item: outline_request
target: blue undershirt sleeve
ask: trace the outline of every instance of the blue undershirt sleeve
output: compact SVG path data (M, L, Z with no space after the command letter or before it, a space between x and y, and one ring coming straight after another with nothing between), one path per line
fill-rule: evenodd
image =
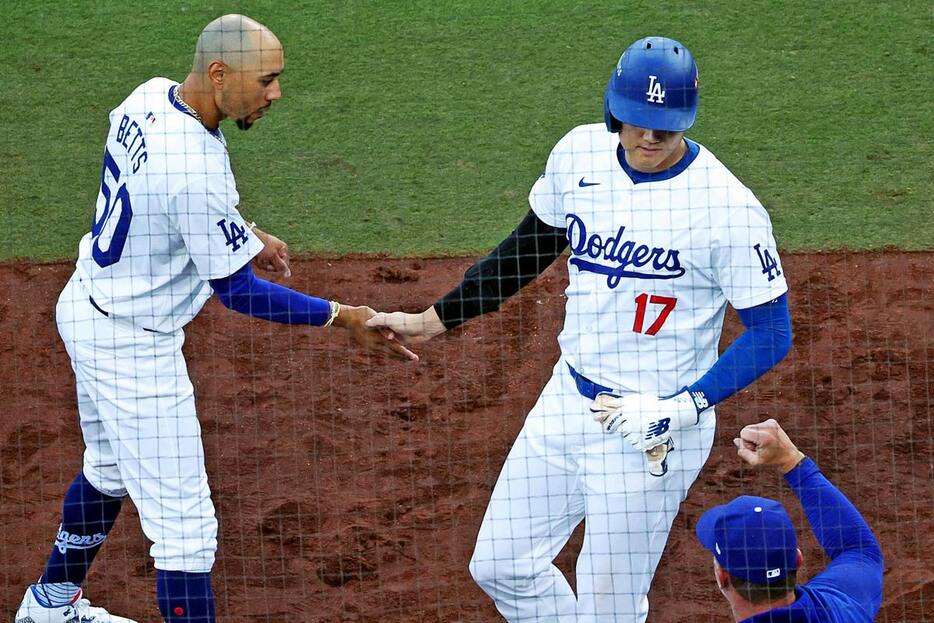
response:
M821 472L812 460L806 459L784 477L799 499L814 533L830 560L827 568L806 584L810 589L846 595L851 601L854 611L870 614L871 621L880 608L882 598L884 561L880 546L871 529L855 507Z
M792 328L786 292L773 301L749 308L736 310L746 329L727 349L707 373L687 388L700 411L729 397L767 372L786 356L792 346Z
M225 307L253 317L284 324L302 324L322 326L330 316L330 305L328 301L307 295L256 277L249 262L240 269L227 277L210 280L210 284Z

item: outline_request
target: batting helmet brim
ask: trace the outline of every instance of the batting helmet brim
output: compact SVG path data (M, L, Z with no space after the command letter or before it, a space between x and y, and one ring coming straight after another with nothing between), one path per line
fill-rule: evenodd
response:
M656 106L639 103L628 100L623 103L618 102L614 105L612 93L605 98L605 113L612 117L607 124L611 131L617 132L621 129L620 122L646 129L669 131L686 131L694 125L697 114L696 108L692 110L678 109L660 109Z

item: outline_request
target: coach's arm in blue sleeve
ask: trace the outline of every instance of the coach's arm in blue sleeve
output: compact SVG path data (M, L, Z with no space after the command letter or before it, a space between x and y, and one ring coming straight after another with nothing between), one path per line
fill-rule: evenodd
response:
M884 564L881 549L871 529L855 507L821 472L811 459L804 458L796 467L786 473L785 479L797 495L815 535L831 562L827 568L802 587L817 610L841 611L840 621L872 621L881 606Z
M871 623L881 606L883 585L883 555L873 532L854 506L820 471L815 464L798 450L775 420L744 427L734 441L740 457L753 466L771 465L780 469L801 503L813 531L830 560L827 567L804 585L794 585L803 556L797 546L796 530L783 506L778 501L750 496L740 496L728 504L710 509L698 521L696 530L699 540L713 554L717 584L730 605L735 620L752 623L787 622Z

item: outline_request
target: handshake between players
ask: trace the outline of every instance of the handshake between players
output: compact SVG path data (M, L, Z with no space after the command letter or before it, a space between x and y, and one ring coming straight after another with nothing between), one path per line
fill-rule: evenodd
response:
M328 319L324 326L332 325L345 328L350 332L350 336L359 344L365 348L384 353L403 360L418 361L418 356L403 344L375 328L368 326L367 322L377 314L369 306L350 306L331 301ZM291 277L290 257L287 244L275 236L262 231L253 224L250 229L264 245L262 250L254 257L253 262L256 268L269 272L276 277L287 278Z

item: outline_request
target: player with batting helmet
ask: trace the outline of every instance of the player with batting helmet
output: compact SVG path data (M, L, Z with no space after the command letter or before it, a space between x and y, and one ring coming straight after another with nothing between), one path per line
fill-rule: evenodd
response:
M714 438L715 406L772 368L791 348L791 329L785 281L768 214L755 196L706 148L683 135L693 125L698 109L698 71L691 52L680 42L664 37L645 37L626 49L611 73L604 97L604 123L576 126L556 144L529 196L530 210L515 230L492 252L469 269L460 285L420 314L377 314L370 322L409 344L428 339L483 313L492 312L569 248L567 297L559 360L511 449L491 495L469 566L473 576L508 621L639 622L647 617L649 587L679 505L708 457ZM576 565L576 593L552 561L585 516L585 539ZM718 359L718 345L727 303L736 308L746 329Z

